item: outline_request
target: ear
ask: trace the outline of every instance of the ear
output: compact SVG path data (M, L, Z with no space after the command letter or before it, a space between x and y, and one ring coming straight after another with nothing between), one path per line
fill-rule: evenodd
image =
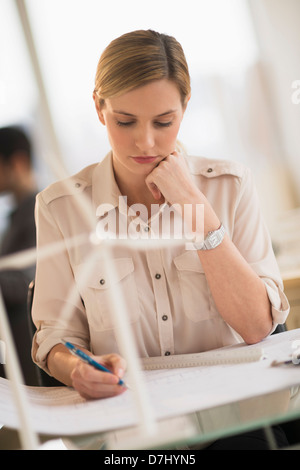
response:
M185 112L189 101L191 97L191 93L188 93L190 94L186 97L185 102L183 107L183 111Z
M97 96L95 92L93 92L93 97L97 114L100 121L104 126L105 124L105 122L104 115L102 111L103 108L100 107L99 97Z

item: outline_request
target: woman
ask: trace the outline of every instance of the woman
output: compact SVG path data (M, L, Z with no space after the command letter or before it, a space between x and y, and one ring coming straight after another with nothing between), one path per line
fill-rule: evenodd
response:
M248 170L236 163L183 156L177 148L177 135L191 94L189 73L182 47L174 38L151 31L136 31L122 36L111 43L102 54L98 66L93 97L100 122L106 127L112 150L102 162L86 168L66 181L56 183L38 195L36 212L38 248L60 241L66 241L66 248L62 255L39 260L37 266L33 318L37 328L33 348L33 356L36 363L63 383L74 386L82 396L89 398L112 396L125 391L118 383L126 368L125 360L120 357L108 299L113 288L107 280L101 256L88 274L84 286L78 281L91 248L88 243L69 245L69 239L91 231L84 217L81 201L85 198L96 222L110 209L120 214L120 196L127 197L127 207L139 204L151 218L139 217L140 229L155 230L154 221L160 220L168 207L177 207L177 213L185 214L184 206L191 208L189 222L196 237L203 231L205 243L195 243L194 250L187 250L185 243L154 250L138 250L122 245L115 247L113 257L119 287L124 295L139 354L143 356L151 356L197 352L240 342L255 343L270 334L278 323L284 323L289 307L282 290L282 284L267 231L263 222L251 176ZM72 356L61 343L62 338L72 342L110 368L113 374L99 372ZM76 285L79 294L70 307L73 316L66 318L61 314L69 291ZM199 225L195 209L200 204L204 211L204 227ZM127 224L137 218L129 215Z

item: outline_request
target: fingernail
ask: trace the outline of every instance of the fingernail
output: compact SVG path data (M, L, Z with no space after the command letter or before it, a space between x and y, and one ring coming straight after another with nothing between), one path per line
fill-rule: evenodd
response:
M124 373L124 370L121 368L119 368L118 371L118 377L123 377Z

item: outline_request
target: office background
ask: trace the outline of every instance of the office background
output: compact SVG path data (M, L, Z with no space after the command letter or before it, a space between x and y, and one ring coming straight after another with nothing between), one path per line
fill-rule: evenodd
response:
M189 154L240 161L253 169L265 217L271 233L279 263L283 271L299 269L300 263L300 77L300 0L172 0L154 0L147 2L136 0L0 0L0 126L15 124L22 125L28 132L34 144L35 168L40 189L60 177L77 172L84 166L102 159L109 149L105 130L99 123L92 98L96 68L101 52L112 39L130 30L149 28L175 36L182 44L188 60L192 82L192 95L179 137ZM0 196L0 237L5 227L5 218L11 206L10 197Z

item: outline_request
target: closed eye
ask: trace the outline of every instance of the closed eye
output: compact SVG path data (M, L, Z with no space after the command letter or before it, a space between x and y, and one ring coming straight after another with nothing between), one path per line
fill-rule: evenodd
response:
M116 122L118 126L123 127L127 127L131 126L135 124L135 121L123 121L117 120ZM159 121L155 121L154 124L154 126L159 127L170 127L173 123L172 121L164 122Z
M155 125L158 127L170 127L172 125L172 121L166 122L161 122L157 121L156 123L155 121Z
M135 121L121 121L117 120L117 125L120 126L125 126L123 127L129 126L135 123L133 122Z

